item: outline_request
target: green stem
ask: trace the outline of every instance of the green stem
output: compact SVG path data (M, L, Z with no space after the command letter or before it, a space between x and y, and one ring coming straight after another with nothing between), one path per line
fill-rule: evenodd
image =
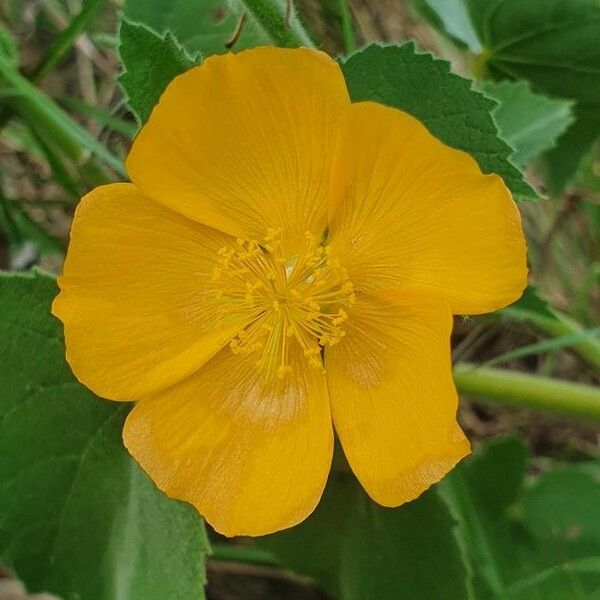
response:
M344 44L346 54L348 55L352 53L356 50L356 44L350 11L348 5L347 0L338 0L339 11L341 19L342 29L342 37Z
M69 24L60 34L56 39L40 64L33 72L30 77L31 81L37 82L41 79L58 64L63 60L66 55L71 49L77 38L87 27L90 22L107 0L88 0L83 6L81 11L73 18Z
M512 319L529 322L548 335L554 337L581 335L581 341L573 344L572 349L585 359L592 365L600 370L600 338L592 336L585 336L585 329L577 322L568 316L556 310L552 309L552 316L542 314L515 306L504 309L502 313Z
M521 408L549 411L576 418L600 420L600 388L580 383L573 383L556 379L502 369L488 368L466 363L456 364L454 371L454 379L459 392L485 402Z
M313 41L305 29L293 8L292 0L241 0L241 5L245 8L247 13L259 28L272 40L275 45L285 47L296 47L301 46L314 47Z

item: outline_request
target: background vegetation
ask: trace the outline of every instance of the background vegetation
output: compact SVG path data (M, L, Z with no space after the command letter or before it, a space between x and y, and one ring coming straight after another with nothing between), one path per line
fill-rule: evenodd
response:
M69 600L198 598L208 573L207 599L336 599L351 600L454 599L543 600L600 599L600 164L600 4L595 0L345 0L302 0L290 13L285 2L253 0L229 4L220 0L0 0L0 268L11 273L0 276L0 562L32 592L48 591ZM76 383L65 363L59 324L48 315L56 290L53 278L40 272L16 275L37 266L50 274L60 272L73 210L82 194L98 184L125 178L122 162L134 135L170 79L209 54L266 43L282 45L316 45L341 59L352 97L375 99L413 112L444 142L471 152L484 170L499 171L519 201L528 239L532 282L522 301L495 315L457 319L453 343L456 381L463 400L459 419L476 445L475 455L419 500L394 511L375 506L359 490L339 455L321 506L307 522L291 530L254 541L222 539L206 529L191 508L162 497L124 450L119 437L128 406L102 402ZM352 53L373 41L400 44L412 38L418 43ZM453 71L475 82L452 76L447 63L431 59L423 49L449 61Z

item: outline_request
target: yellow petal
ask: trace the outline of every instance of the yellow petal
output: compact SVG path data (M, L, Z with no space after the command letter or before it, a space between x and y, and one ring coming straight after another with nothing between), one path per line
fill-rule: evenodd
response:
M345 324L347 333L340 344L326 351L326 369L334 424L350 466L369 495L383 506L396 506L413 499L442 478L469 450L469 444L456 422L457 397L451 375L450 346L451 314L447 305L416 292L405 290L393 295L393 300L361 296Z
M77 377L99 395L115 400L130 400L178 381L199 367L228 341L239 325L231 330L214 328L215 308L218 304L212 295L214 284L211 277L218 251L231 237L187 219L147 199L131 184L114 184L97 188L83 199L77 209L71 232L71 240L62 275L59 279L60 293L53 303L53 313L64 322L68 361Z
M241 237L261 240L269 228L283 228L289 237L289 229L321 231L325 226L333 149L340 116L349 101L343 77L337 63L323 53L314 50L264 47L233 54L209 57L199 66L178 77L169 85L147 123L137 137L127 161L127 169L134 183L146 194L186 216Z
M157 485L170 496L190 502L216 530L226 535L262 535L295 525L310 514L320 499L331 463L333 436L325 379L320 370L308 367L296 346L291 359L292 372L284 378L264 384L251 356L235 354L226 348L193 376L161 393L138 402L126 421L124 437L127 448Z
M497 175L482 175L476 162L466 153L447 147L431 135L421 123L402 111L371 103L358 103L347 112L336 156L331 229L332 237L354 284L360 289L392 288L416 285L425 286L444 296L455 314L474 314L492 311L515 301L521 294L527 280L526 249L519 213L508 190Z

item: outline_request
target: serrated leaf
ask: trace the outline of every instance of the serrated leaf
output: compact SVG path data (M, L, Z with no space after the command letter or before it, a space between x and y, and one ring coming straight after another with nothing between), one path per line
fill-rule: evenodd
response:
M516 197L522 199L534 199L538 196L524 180L521 173L510 161L512 150L499 136L497 128L491 114L497 103L471 88L472 82L451 72L449 63L434 58L429 54L416 52L415 45L411 42L398 46L371 45L341 63L352 101L370 100L402 109L419 119L435 136L448 145L467 152L473 156L484 173L494 172L501 176Z
M489 81L480 83L480 89L499 103L493 114L503 139L514 149L513 160L517 165L524 167L541 154L553 147L558 139L574 121L571 101L551 98L532 92L526 82L503 81L498 83Z
M191 507L169 499L159 492L124 449L121 438L122 424L131 405L100 400L76 381L64 359L64 347L59 322L50 315L50 305L57 292L56 281L35 271L32 275L0 274L0 425L0 561L10 567L32 592L47 591L69 600L162 600L169 598L184 600L203 597L204 557L208 548L202 521Z
M169 3L162 0L126 0L123 8L124 14L129 20L144 24L161 34L170 31L186 50L193 54L200 52L204 56L223 53L227 51L226 43L230 41L236 30L240 16L240 10L236 2L229 0L173 0ZM251 23L245 23L241 35L235 46L236 51L246 48L269 43L268 38Z
M452 3L452 12L442 0L427 0L428 9L435 11L440 24L437 28L453 39L465 40L475 29L480 47L471 45L471 50L480 54L477 60L478 70L494 78L527 80L535 90L549 96L576 100L577 104L575 111L576 120L559 139L556 146L545 155L543 165L547 188L551 195L558 195L572 179L583 156L600 133L600 55L597 51L597 44L600 37L600 3L596 0L460 0ZM451 27L457 23L463 24L458 30Z
M378 506L363 494L358 495L349 519L348 532L342 543L340 577L343 600L406 600L438 598L461 600L467 600L466 572L458 545L453 533L454 521L434 488L428 491L418 499L395 509L389 509Z
M548 186L551 193L557 195L573 176L581 159L600 132L600 54L597 47L600 36L600 4L595 0L527 0L467 0L472 21L485 48L485 65L488 72L495 77L528 80L536 90L551 96L574 99L578 102L577 121L559 142L558 146L548 157Z
M140 125L145 123L164 90L173 78L195 65L200 60L189 55L179 44L170 32L160 35L143 25L122 18L120 22L118 51L123 70L119 77L118 81L126 96L128 105Z

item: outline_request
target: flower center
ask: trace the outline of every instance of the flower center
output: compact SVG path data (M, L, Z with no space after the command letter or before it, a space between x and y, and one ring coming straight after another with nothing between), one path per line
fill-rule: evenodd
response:
M264 242L238 239L234 245L222 248L219 252L218 265L212 274L217 287L216 297L218 304L217 311L222 324L239 320L242 325L229 346L234 353L256 354L256 365L265 379L282 378L291 371L290 356L290 341L296 340L310 365L322 369L321 351L323 347L336 345L345 334L342 325L348 318L347 308L355 302L355 293L346 271L332 255L329 247L320 243L319 239L310 232L305 233L306 244L301 252L288 255L284 252L280 230L270 230Z

